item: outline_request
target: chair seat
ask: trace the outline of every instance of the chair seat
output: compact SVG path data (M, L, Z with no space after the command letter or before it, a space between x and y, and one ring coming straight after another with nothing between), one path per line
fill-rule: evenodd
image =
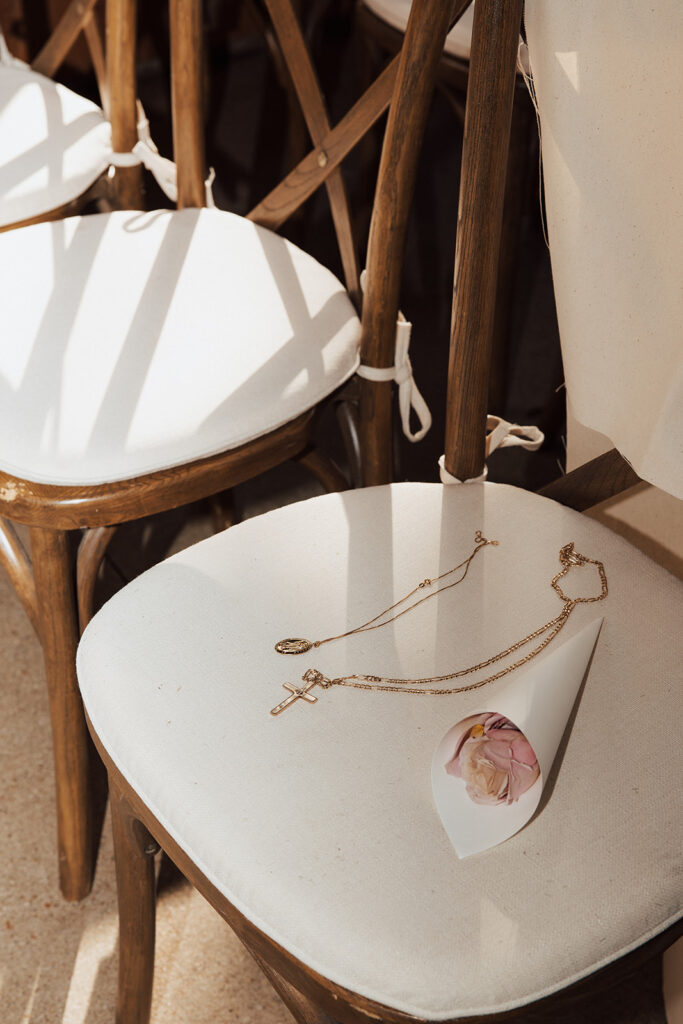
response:
M546 499L503 485L401 484L315 498L259 516L178 554L131 583L96 616L84 635L77 664L87 714L110 757L147 806L206 876L250 921L322 975L384 1005L431 1020L498 1011L525 1004L584 976L662 930L681 913L681 790L674 782L681 771L679 661L673 643L680 630L680 583L601 525ZM605 561L610 596L601 604L578 606L555 645L603 614L605 620L561 767L548 802L524 830L498 848L458 861L433 806L429 773L433 752L450 725L490 704L501 681L466 695L424 696L318 687L316 705L299 702L275 718L268 711L287 695L281 686L314 666L330 677L357 672L413 677L438 674L481 661L557 615L561 603L550 587L561 547L572 540L582 554ZM272 647L282 637L325 638L363 622L427 577L446 571L470 554L476 529L501 543L479 552L464 582L382 629L334 642L299 658L279 656Z
M46 77L25 67L0 65L0 227L38 216L59 208L84 193L108 166L111 154L111 129L101 109L88 100Z
M104 214L41 224L0 236L0 307L3 325L0 347L0 470L40 483L86 485L126 479L222 452L263 435L309 409L353 374L358 363L359 322L347 293L335 276L292 244L238 216L215 210Z
M470 56L471 39L474 5L472 4L463 14L451 31L447 35L444 48L445 52L455 57L468 61ZM363 0L365 6L379 18L400 31L405 32L410 12L411 0Z

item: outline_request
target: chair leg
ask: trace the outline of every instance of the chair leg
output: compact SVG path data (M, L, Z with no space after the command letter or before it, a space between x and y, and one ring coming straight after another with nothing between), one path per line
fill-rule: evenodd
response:
M260 956L250 949L249 951L279 996L298 1024L337 1024L332 1018L317 1006L311 1000L289 983L270 965Z
M155 884L154 855L160 849L145 827L136 817L122 793L110 778L110 801L115 852L119 916L119 962L116 1024L149 1024L153 981L155 933Z
M50 704L55 771L60 885L64 898L74 901L86 897L92 885L94 853L94 828L90 784L91 747L76 677L75 663L78 632L73 566L68 547L68 535L61 531L31 528L31 548L38 606L38 613Z
M349 489L349 482L343 474L332 461L315 448L310 448L296 457L296 460L308 470L329 493L341 492Z

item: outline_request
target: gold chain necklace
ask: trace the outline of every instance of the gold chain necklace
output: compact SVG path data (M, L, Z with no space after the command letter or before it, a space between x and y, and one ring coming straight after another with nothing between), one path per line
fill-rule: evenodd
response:
M551 581L551 586L563 602L562 610L558 615L520 640L482 662L444 675L417 679L402 679L361 674L356 674L329 679L316 669L308 669L302 677L303 687L287 683L282 685L290 694L269 713L275 716L300 699L314 704L319 699L309 691L317 685L324 689L337 685L353 687L357 689L429 695L455 694L478 689L504 676L530 661L546 648L564 627L575 607L580 604L602 601L608 594L607 580L603 563L575 552L574 543L571 542L560 549L559 556L562 569ZM559 583L573 567L581 567L589 564L597 566L601 582L601 594L590 597L568 598ZM546 633L545 637L535 648L512 664L479 681L461 686L444 688L426 687L431 683L441 683L466 676L496 663ZM467 561L444 575L446 576L467 563L467 567L478 550L488 542L483 539ZM384 615L410 596L409 594L380 615ZM365 630L369 624L365 625L342 636ZM418 601L403 612L410 610L422 602ZM455 583L439 589L449 589Z
M499 542L495 540L488 541L478 529L475 534L475 547L471 554L460 564L434 578L426 578L400 599L372 618L360 625L341 634L315 641L299 638L287 638L276 643L274 648L279 654L296 655L301 654L330 642L368 631L381 628L411 611L419 605L440 593L450 589L462 582L467 575L471 563L479 551L487 545L497 546ZM459 579L438 589L423 597L385 621L378 621L420 591L450 576L455 572L464 568L464 572Z

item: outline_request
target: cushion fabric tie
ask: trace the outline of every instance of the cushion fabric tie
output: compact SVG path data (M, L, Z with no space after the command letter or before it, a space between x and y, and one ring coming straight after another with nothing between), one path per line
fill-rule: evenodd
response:
M30 70L30 66L25 62L14 56L9 49L6 42L4 34L0 27L0 64L9 67L14 67L21 68L25 70Z
M438 461L441 482L446 485L453 484L462 484L481 483L486 480L488 473L488 467L485 466L482 474L476 477L470 478L463 481L449 473L445 467L445 454L442 454Z
M141 105L138 104L139 115L138 126L138 141L130 153L112 152L109 162L116 167L128 167L142 165L152 174L160 187L170 201L177 202L177 169L175 163L161 155L151 136L148 120ZM212 167L205 183L207 208L215 208L211 186L216 175Z
M485 451L487 458L496 448L519 446L531 451L538 451L544 440L544 434L540 429L534 426L522 426L510 423L497 416L488 415L486 423L487 434ZM439 458L440 479L443 484L461 484L480 483L486 480L488 473L488 467L484 466L483 473L476 477L461 480L449 473L445 467L445 454Z
M431 427L432 419L430 411L414 380L412 366L409 356L409 350L412 326L399 309L396 327L394 365L390 367L374 367L361 364L356 371L358 376L374 382L382 382L395 381L398 387L399 410L404 434L412 442L420 441ZM413 431L410 424L411 410L415 412L420 424L418 431ZM361 287L364 291L367 271L363 270L360 279Z
M487 436L486 441L486 457L499 447L506 447L519 446L531 451L538 451L544 440L544 433L534 425L521 426L504 420L498 416L488 415L486 423Z

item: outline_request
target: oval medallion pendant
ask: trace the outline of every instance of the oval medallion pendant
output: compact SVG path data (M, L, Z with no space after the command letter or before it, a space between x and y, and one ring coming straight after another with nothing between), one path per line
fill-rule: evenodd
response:
M280 641L275 645L275 651L282 654L293 654L293 655L305 653L311 649L313 645L310 641L300 638L288 638Z

